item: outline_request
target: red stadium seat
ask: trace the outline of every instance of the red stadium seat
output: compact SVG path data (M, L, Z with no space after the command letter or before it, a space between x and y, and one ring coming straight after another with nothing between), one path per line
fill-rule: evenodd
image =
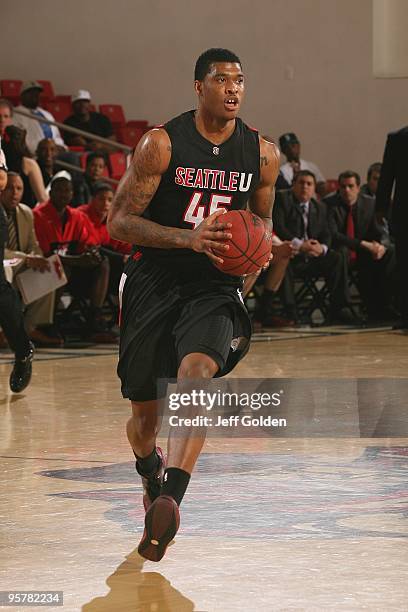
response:
M109 155L109 160L111 172L111 178L116 180L120 180L127 168L126 155L119 151Z
M126 121L123 109L121 105L111 104L100 104L99 107L99 111L110 119L112 123L115 127L120 126L124 126L126 123Z
M137 144L143 135L145 131L144 129L135 127L130 127L126 126L124 127L119 127L116 132L119 142L120 142L132 148L136 147Z
M20 80L9 80L5 79L0 81L1 96L8 99L15 105L19 104L19 98L22 81Z
M46 100L47 101L53 100L55 96L53 87L51 82L46 80L38 80L38 82L42 85L43 89L43 90L40 95L40 99L43 104Z
M126 122L126 127L139 128L143 129L145 133L146 132L148 128L148 121L144 120L131 120Z
M59 122L63 122L72 112L71 105L70 103L57 101L44 101L44 108L50 112L54 116L55 120Z
M71 108L71 95L57 95L54 97L54 101L57 102L68 103L70 106Z

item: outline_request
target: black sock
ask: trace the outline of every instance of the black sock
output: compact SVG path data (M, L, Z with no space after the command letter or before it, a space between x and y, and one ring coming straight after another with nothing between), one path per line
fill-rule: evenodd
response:
M185 493L190 480L191 475L187 472L178 468L169 468L165 470L162 488L161 489L161 495L167 495L173 498L179 507Z
M137 462L137 471L142 475L148 475L153 473L158 470L160 460L155 447L149 455L145 457L141 457L137 456L135 452L134 452Z

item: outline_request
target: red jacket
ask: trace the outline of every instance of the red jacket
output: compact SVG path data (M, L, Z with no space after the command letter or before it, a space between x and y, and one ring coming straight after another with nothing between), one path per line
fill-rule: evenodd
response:
M109 234L107 229L105 220L101 221L99 216L94 209L91 204L84 204L75 209L80 211L87 216L93 231L93 236L96 244L104 246L122 254L126 255L131 252L131 245L127 243L113 239Z
M68 247L70 242L75 241L79 244L75 252L80 253L84 251L87 245L94 246L98 244L89 221L87 217L77 209L67 206L65 210L66 218L66 222L63 228L61 219L50 200L37 206L33 209L35 233L43 253L47 256L54 251L53 243L58 243L61 248Z

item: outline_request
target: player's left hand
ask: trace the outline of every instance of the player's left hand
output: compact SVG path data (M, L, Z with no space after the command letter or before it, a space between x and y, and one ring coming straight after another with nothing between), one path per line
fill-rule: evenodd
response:
M232 223L222 223L217 221L217 218L225 213L224 209L213 213L201 222L199 226L190 232L191 236L191 241L190 248L195 251L204 253L215 263L223 263L222 255L230 246L224 242L232 238L232 234L227 231L232 227Z

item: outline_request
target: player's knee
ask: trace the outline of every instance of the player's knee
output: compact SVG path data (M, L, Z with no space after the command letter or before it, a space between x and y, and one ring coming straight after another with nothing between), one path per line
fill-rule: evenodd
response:
M217 363L212 358L204 354L194 353L184 357L181 362L178 372L178 380L189 379L212 378L217 372L219 368Z

